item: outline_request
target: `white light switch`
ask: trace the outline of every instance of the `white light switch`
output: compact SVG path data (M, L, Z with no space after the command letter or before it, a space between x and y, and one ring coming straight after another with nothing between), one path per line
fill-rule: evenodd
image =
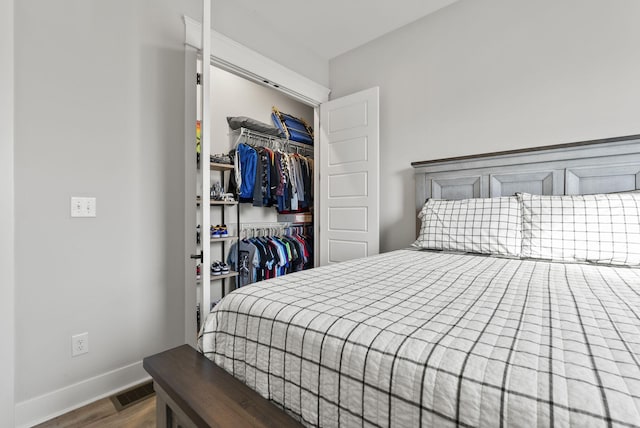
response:
M96 217L96 197L71 197L71 217Z

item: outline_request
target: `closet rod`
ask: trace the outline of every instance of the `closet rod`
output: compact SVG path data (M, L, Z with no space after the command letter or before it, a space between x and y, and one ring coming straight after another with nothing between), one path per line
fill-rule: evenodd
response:
M232 134L238 134L234 146L237 146L243 136L244 137L250 139L279 143L283 144L289 141L283 138L279 137L258 132L247 128L242 127L237 130L232 131Z
M244 235L247 236L249 231L251 231L251 236L255 236L256 232L263 233L263 232L269 235L286 234L286 229L291 228L291 223L287 222L263 222L259 223L242 223L240 230L241 231L240 235Z
M281 150L288 153L297 153L309 157L313 157L314 151L314 147L302 143L296 142L272 135L265 134L242 127L237 130L232 131L232 134L238 134L235 140L233 147L237 147L243 137L249 140L253 140L258 142L265 143L272 149L277 150Z
M240 230L254 229L281 228L286 228L291 227L292 223L288 222L265 222L261 223L242 223Z

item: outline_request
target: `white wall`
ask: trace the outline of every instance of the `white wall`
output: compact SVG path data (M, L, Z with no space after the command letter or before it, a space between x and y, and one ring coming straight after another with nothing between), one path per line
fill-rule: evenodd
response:
M327 60L302 47L297 40L284 36L277 27L265 24L257 14L255 10L245 7L242 2L234 1L213 1L211 22L214 29L230 38L295 71L326 87L329 81L329 69ZM313 19L313 17L301 17L301 19ZM282 21L282 26L287 25L286 21ZM300 34L300 39L305 38L304 34ZM303 5L300 10L304 9Z
M143 357L183 343L184 322L182 206L184 179L182 138L184 134L183 87L184 61L182 13L198 14L199 1L177 5L172 1L57 1L27 0L16 2L16 311L16 424L30 422L141 379L145 374L139 363ZM97 217L93 219L70 219L70 196L97 196ZM89 354L71 358L70 335L89 332Z
M638 114L640 110L640 57L638 53L640 2L632 0L596 1L463 0L330 61L330 84L333 98L376 85L381 89L381 249L390 250L406 246L414 240L415 203L413 173L410 162L453 156L618 136L640 133Z
M0 202L0 249L0 339L3 345L0 354L0 415L2 415L2 423L12 427L14 423L14 259L14 133L14 28L13 24L14 0L1 0L0 5Z
M119 389L146 376L140 365L141 358L184 342L184 153L184 73L185 67L183 13L198 20L202 16L200 0L173 1L23 0L15 3L15 89L16 331L16 425L32 424ZM93 219L71 219L69 214L70 196L97 196L97 217ZM70 336L89 331L89 354L71 359ZM263 55L276 51L278 35L263 29L260 42L271 47ZM8 169L2 168L3 185L10 183ZM295 53L286 53L283 62L295 63ZM212 11L220 25L218 1ZM2 52L2 86L6 68ZM3 167L7 148L3 138ZM2 199L9 192L2 186ZM8 27L2 26L2 41ZM2 228L10 223L2 217ZM7 292L3 286L2 303Z

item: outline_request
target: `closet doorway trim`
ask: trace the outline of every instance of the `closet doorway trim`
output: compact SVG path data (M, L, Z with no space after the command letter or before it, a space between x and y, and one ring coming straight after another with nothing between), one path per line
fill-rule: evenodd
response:
M317 107L328 100L330 90L314 81L215 31L211 29L211 64L261 84L266 84L310 106ZM185 44L201 51L201 23L185 15L184 19L185 27Z

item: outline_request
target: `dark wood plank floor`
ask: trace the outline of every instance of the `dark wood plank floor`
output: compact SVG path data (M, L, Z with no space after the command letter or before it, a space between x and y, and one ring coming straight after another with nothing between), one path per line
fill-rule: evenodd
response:
M154 428L156 424L155 407L156 400L154 395L119 412L115 407L109 398L105 398L55 418L42 424L38 425L34 428L120 428L126 427L137 428Z

